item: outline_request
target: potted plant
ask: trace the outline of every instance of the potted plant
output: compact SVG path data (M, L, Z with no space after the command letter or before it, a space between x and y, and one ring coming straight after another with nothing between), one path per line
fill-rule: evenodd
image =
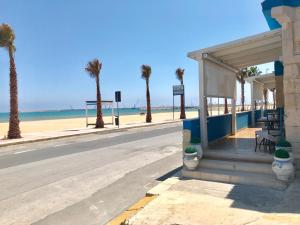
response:
M285 181L289 181L294 175L294 167L292 161L292 159L288 151L284 149L279 149L275 151L274 160L272 164L272 169L276 176L278 180Z
M192 170L196 169L199 163L199 160L197 154L197 148L196 148L192 146L188 146L184 151L184 155L183 160L184 165L187 169Z
M189 146L193 147L197 149L197 155L199 160L202 159L203 155L203 151L202 150L200 138L191 138Z
M292 147L290 143L288 141L284 139L280 139L276 145L275 144L275 148L276 150L280 149L283 149L289 152L290 154L292 151Z

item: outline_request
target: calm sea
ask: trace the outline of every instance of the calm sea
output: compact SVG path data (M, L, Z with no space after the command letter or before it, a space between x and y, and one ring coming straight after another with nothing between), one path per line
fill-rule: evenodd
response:
M76 109L72 110L60 110L32 112L20 112L19 116L21 121L27 121L46 120L57 119L76 118L80 118L85 117L85 110L83 109ZM137 115L141 113L141 112L145 112L145 110L141 110L137 108L121 108L120 110L119 108L120 115ZM9 113L0 113L0 122L8 122L9 118ZM172 109L152 109L152 113L168 112L172 112ZM103 112L104 116L110 116L111 114L111 110L109 109L103 109ZM90 116L96 116L96 110L94 109L89 109L88 114ZM187 108L186 111L194 111L198 109L192 108ZM114 110L114 114L117 114L117 110L115 108ZM175 111L179 111L178 107Z

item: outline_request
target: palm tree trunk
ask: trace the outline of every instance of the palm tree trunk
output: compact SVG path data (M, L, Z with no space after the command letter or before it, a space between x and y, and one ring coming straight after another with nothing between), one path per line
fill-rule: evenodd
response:
M276 107L276 98L275 91L273 91L273 109L277 108Z
M151 107L150 93L149 88L149 79L146 79L146 92L147 108L146 123L150 123L152 122Z
M225 98L224 101L224 114L228 114L229 113L228 109L228 105L227 98Z
M266 89L263 90L264 97L265 103L264 101L265 109L267 109L268 103L268 98L267 100L268 96L268 90Z
M180 119L186 119L185 108L185 95L184 94L180 96L181 98L181 106ZM181 81L181 85L183 85L183 81Z
M104 124L102 112L102 104L100 88L100 84L99 75L96 77L97 93L97 111L96 126L94 127L99 128L104 128Z
M241 111L245 111L245 98L244 89L245 81L243 77L241 79L241 99L242 107Z
M208 108L207 97L204 97L204 103L206 107L206 114L208 118L209 115Z
M10 114L9 125L8 138L11 139L17 138L21 138L21 134L19 126L18 104L18 95L17 80L17 76L13 53L14 51L13 46L10 46L8 50L9 50L10 66Z

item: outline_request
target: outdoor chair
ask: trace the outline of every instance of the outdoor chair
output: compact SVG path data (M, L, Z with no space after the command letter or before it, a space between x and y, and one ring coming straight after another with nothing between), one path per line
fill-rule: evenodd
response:
M268 113L266 118L264 118L265 126L262 130L258 131L255 132L255 139L256 143L255 148L255 153L257 149L257 146L260 150L262 144L264 147L265 151L269 150L270 154L274 151L275 151L275 146L281 135L280 125L279 114L272 112L274 113Z

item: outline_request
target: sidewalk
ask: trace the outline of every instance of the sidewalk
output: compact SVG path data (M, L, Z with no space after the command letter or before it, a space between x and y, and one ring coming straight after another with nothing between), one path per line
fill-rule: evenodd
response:
M174 177L165 181L153 189L149 194L159 195L129 220L130 225L200 225L291 225L300 225L300 179L296 180L287 190L283 191L272 190L253 186L240 185L236 185L196 180L184 180Z
M148 123L139 123L123 125L120 125L120 129L116 126L112 125L106 125L105 128L100 129L96 129L92 127L86 128L71 129L58 131L41 132L33 133L26 133L22 134L22 138L18 139L4 139L0 140L0 147L2 147L19 144L35 142L51 140L55 139L64 138L83 135L90 134L105 134L119 131L123 131L128 129L144 127L148 127L165 124L178 123L182 121L180 120L170 120L168 121Z

